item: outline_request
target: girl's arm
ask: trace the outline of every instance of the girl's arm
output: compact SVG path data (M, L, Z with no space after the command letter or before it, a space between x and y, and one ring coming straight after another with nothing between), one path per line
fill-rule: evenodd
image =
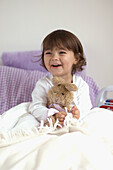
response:
M53 115L58 112L56 109L48 109L47 106L47 97L48 91L51 86L49 83L48 85L46 81L46 84L44 80L39 80L36 84L36 85L32 93L32 101L29 108L30 113L39 121L44 120L44 122L47 118L49 116Z
M87 83L85 82L83 82L78 89L78 91L76 95L75 94L75 98L76 102L75 100L76 106L80 112L80 119L82 117L90 111L92 107L92 105L89 93L89 87Z

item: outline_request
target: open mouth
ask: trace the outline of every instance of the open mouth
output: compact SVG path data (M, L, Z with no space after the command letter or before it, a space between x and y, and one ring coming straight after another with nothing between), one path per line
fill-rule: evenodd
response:
M59 64L53 64L50 66L55 67L59 67L63 65Z

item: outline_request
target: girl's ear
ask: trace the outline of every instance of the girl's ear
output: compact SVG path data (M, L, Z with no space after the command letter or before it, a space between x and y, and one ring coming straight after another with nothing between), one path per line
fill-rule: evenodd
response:
M79 58L80 54L79 52L75 57L74 65L75 63L76 65L79 61Z
M79 62L79 58L76 57L74 63L75 64L77 64Z
M67 83L66 85L65 83L65 88L69 91L76 91L78 89L76 85L75 84Z
M73 64L77 65L75 64L77 64L79 60L77 59L76 58Z

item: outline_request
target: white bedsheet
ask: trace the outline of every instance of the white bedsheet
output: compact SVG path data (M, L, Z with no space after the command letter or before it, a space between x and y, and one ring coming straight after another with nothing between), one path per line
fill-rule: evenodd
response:
M60 129L48 128L38 128L39 124L32 115L29 114L27 110L29 103L23 103L5 112L0 118L0 170L54 170L88 170L113 170L113 132L112 134L113 126L113 112L108 110L97 108L93 109L81 122L76 122L71 119L64 127Z

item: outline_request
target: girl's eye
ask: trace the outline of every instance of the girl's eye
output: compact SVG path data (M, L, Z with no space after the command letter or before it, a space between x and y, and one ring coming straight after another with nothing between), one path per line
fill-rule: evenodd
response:
M64 95L64 93L61 94Z
M66 54L66 52L65 51L61 51L58 53L62 54Z
M45 52L45 55L50 55L52 53L50 52Z

